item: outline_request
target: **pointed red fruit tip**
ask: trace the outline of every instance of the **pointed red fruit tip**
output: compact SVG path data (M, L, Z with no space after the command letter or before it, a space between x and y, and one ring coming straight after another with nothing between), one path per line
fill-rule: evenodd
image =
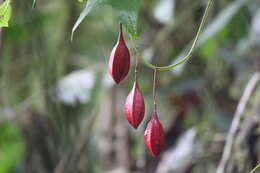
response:
M139 82L135 81L132 89L128 95L126 99L124 108L125 116L128 121L133 128L137 129L144 117L145 111L145 105L143 96L139 88L138 83Z
M123 34L122 29L122 24L120 24L120 29L118 38L117 42L112 51L110 55L109 62L109 72L114 81L118 84L126 77L129 71L130 67L130 54L128 49L125 43Z
M144 136L144 141L147 149L153 157L157 157L159 155L163 148L165 140L165 137L163 128L158 118L156 110L154 110L151 119L148 124L145 131Z

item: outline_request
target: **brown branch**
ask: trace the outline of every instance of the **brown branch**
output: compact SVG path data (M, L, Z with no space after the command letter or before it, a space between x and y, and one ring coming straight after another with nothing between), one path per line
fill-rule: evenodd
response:
M217 169L217 173L224 173L228 162L230 160L231 152L233 144L234 139L239 127L240 122L244 111L246 107L248 101L253 92L257 85L260 79L260 73L258 72L256 72L251 78L248 83L239 102L235 112L234 118L231 124L228 134L226 138L226 142L222 156L219 164Z

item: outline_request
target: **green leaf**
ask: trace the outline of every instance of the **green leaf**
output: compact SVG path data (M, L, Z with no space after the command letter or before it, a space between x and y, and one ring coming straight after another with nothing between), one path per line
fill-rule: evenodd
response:
M137 37L137 21L139 5L139 0L88 0L85 8L81 13L79 17L73 27L72 31L71 40L73 37L73 35L75 31L78 27L79 25L89 13L90 11L99 6L105 4L111 6L114 10L118 16L119 19L126 28L129 33L134 37Z
M36 3L36 0L33 0L32 8L34 8Z
M107 3L114 9L123 25L125 26L128 31L133 37L137 37L137 26L138 12L140 3L139 0L123 0L125 2L122 2L122 0L108 0L107 1Z
M0 16L3 16L6 12L10 2L11 1L7 0L3 2L0 6Z
M0 27L8 27L8 23L11 17L11 9L10 2L11 1L7 0L5 2L0 5Z
M83 20L89 13L92 10L104 1L106 0L88 0L85 8L81 13L79 17L73 27L72 31L71 40L73 39L73 35L76 29L77 29L79 25Z

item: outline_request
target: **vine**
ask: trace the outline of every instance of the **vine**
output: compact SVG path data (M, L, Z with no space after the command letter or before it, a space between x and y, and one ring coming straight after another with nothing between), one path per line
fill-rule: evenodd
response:
M260 168L260 162L254 169L249 172L251 173L255 173L258 168Z
M210 8L213 2L213 0L208 0L206 8L204 13L200 24L194 40L191 47L186 55L183 57L177 62L170 65L164 66L158 66L154 65L146 60L142 55L140 51L137 47L135 43L134 38L133 38L130 33L130 38L132 46L134 49L138 57L141 57L143 63L148 67L154 70L165 71L169 70L179 65L180 65L189 60L193 52L199 37L203 27L205 24Z

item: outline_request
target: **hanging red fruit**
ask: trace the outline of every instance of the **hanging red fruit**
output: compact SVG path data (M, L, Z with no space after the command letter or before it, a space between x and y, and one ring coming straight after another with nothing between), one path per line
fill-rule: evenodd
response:
M116 44L111 53L109 61L109 72L114 81L118 84L119 83L125 78L129 71L130 65L130 54L128 49L125 43L123 34L122 29L122 24L120 24L120 29L118 39Z
M156 110L154 110L151 119L148 124L145 131L144 136L144 140L146 147L150 153L153 157L157 157L159 155L163 148L165 140L164 131L162 126L158 118Z
M143 96L139 88L138 83L139 82L135 81L133 87L131 91L127 97L125 102L125 106L124 109L126 118L131 125L136 129L137 129L144 117L145 109L145 105Z

